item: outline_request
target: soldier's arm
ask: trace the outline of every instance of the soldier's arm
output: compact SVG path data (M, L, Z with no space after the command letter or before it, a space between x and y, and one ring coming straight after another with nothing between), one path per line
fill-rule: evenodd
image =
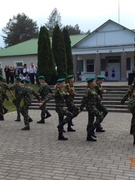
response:
M80 107L80 111L82 111L84 108L88 99L89 93L87 89L82 99Z

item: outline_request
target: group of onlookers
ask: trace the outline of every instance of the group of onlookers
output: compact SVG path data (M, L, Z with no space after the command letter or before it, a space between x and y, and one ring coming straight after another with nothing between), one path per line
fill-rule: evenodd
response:
M26 78L30 80L31 84L34 84L35 82L37 70L37 68L32 62L30 66L28 69L27 64L24 64L22 68L20 69L18 69L18 67L7 65L5 66L4 71L6 79L7 84L11 83L12 84L13 84L16 77L20 77L22 82L26 79Z

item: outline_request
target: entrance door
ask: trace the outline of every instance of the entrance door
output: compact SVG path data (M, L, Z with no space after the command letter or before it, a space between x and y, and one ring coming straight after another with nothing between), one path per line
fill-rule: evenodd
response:
M119 81L120 79L120 63L108 63L108 80L113 80L111 81L115 80L113 81Z

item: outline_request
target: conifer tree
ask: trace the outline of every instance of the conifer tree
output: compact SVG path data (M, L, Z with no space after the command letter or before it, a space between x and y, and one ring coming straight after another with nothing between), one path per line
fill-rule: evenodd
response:
M66 55L67 63L67 74L73 74L73 60L71 48L71 43L68 31L68 29L64 28L63 31L64 42Z
M58 76L59 78L64 77L68 76L67 75L67 64L66 59L65 48L64 43L63 34L60 29L58 25L56 25L53 31L52 42L52 48L55 64L56 62Z
M44 75L47 83L52 84L52 79L55 75L55 69L53 57L51 48L49 35L48 31L45 26L42 26L40 29L39 37L38 42L38 70L37 74L38 76L40 75Z

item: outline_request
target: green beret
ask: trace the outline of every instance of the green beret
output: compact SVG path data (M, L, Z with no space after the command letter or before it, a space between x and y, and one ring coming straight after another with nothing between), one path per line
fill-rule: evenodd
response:
M65 78L60 78L56 81L59 82L64 82L65 80Z
M3 79L3 77L4 76L0 75L0 79Z
M20 77L16 77L16 81L17 80L21 81L21 78Z
M74 75L69 75L68 74L67 79L70 79L74 77Z
M45 76L39 76L38 79L45 79Z
M97 79L105 79L105 76L101 75L99 75L98 74Z
M91 82L96 79L94 78L90 77L87 79L87 83Z
M25 80L24 78L24 82L29 83L30 83L30 80L26 78Z

